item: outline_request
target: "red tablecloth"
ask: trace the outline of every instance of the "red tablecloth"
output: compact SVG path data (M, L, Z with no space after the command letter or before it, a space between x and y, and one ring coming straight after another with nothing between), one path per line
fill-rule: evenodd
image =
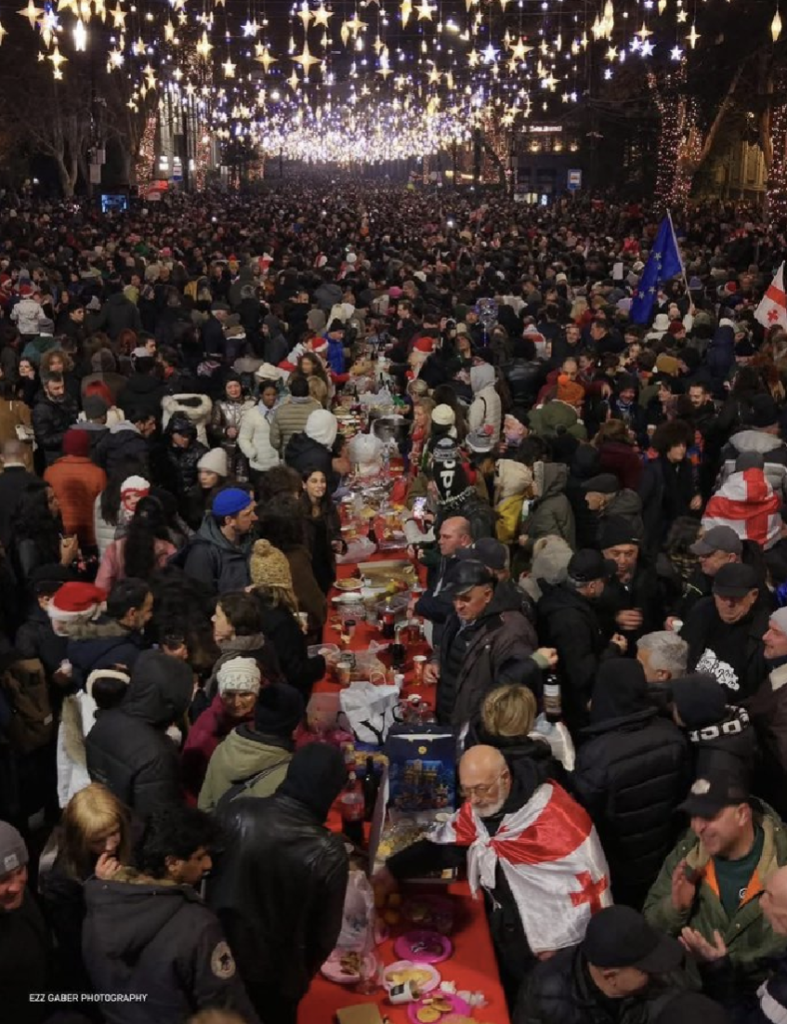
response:
M455 897L455 927L451 938L454 944L454 952L450 959L436 966L444 980L455 981L458 990L482 991L489 1005L474 1011L473 1018L486 1024L511 1024L500 982L482 899L473 900L466 882L458 882L450 885L447 892ZM392 1024L408 1024L407 1007L390 1005L382 988L372 995L360 995L353 992L351 986L340 986L318 975L299 1007L299 1024L328 1024L333 1021L336 1010L348 1005L372 1002L379 1005L381 1016L388 1018ZM370 627L364 622L357 625L355 635L349 645L350 650L367 649L370 639L380 639L379 631ZM399 959L392 950L395 936L405 929L397 928L393 937L379 946L377 952L380 963L388 965ZM422 686L416 689L411 687L412 671L407 671L404 688L410 693L416 692L431 702L434 697L434 688ZM339 643L338 632L330 625L331 611L324 635L325 643ZM314 689L319 692L338 691L338 685L324 678ZM412 645L408 650L408 668L413 654L427 651L425 645ZM352 576L355 566L339 566L339 578ZM375 560L402 557L402 553L385 552L375 556ZM419 885L417 891L424 891Z

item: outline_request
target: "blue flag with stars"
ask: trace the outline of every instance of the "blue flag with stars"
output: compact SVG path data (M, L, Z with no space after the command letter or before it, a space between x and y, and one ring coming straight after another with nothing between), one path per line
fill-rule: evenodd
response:
M660 285L683 273L683 266L670 216L665 216L661 223L647 263L644 269L637 288L637 294L632 303L630 310L630 320L635 323L644 324L649 322L657 291Z

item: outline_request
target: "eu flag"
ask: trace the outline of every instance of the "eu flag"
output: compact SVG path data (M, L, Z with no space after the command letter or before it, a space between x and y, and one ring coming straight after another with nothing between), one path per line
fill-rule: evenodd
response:
M666 216L661 223L647 263L644 269L637 288L637 294L632 303L630 310L630 320L641 325L649 322L658 287L684 271L670 216Z

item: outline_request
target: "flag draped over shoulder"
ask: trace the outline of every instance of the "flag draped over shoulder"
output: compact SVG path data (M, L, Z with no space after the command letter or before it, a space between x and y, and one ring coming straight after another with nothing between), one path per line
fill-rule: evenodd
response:
M752 468L732 473L708 501L702 520L702 526L705 531L717 526L726 526L732 528L742 540L754 541L766 550L774 546L781 538L782 519L780 514L781 500L776 496L763 471L757 468Z
M612 903L607 862L595 829L587 813L557 783L549 782L538 787L529 801L515 812L505 815L495 836L490 836L482 820L466 802L450 821L429 832L429 841L442 844L454 844L468 848L468 878L474 895L481 887L492 893L496 886L496 871L499 866L513 895L530 948L535 953L565 948L581 941L592 913Z
M767 289L755 312L755 318L766 328L777 326L787 329L787 297L785 293L783 277L784 262L779 267L773 280Z
M642 324L649 323L658 288L662 284L683 272L683 266L671 219L668 215L662 221L647 262L637 287L637 293L630 308L630 318L632 322Z

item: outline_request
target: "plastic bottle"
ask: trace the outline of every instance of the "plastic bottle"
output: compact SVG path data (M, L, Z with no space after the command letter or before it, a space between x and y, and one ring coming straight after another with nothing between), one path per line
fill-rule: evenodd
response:
M342 821L342 832L355 846L362 846L364 839L364 831L363 827L365 808L364 796L355 772L350 772L346 786L340 797L340 813Z

